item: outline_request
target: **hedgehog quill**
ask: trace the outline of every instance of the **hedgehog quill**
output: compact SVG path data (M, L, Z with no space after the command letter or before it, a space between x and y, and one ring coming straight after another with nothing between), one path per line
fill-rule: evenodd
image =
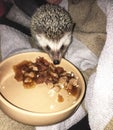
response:
M39 8L36 11L32 17L31 22L31 32L32 36L35 41L35 42L38 46L40 48L47 53L51 58L54 64L59 64L61 59L64 55L70 44L72 40L72 32L74 24L70 15L65 9L57 5L47 4L45 5L43 5Z

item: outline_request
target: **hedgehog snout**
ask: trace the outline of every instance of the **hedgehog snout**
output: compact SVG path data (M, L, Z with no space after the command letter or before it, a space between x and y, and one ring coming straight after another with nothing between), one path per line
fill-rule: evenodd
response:
M53 60L53 63L56 65L60 63L60 61L58 60Z
M62 53L58 51L52 51L51 53L50 51L50 56L54 64L56 65L60 63L62 57Z

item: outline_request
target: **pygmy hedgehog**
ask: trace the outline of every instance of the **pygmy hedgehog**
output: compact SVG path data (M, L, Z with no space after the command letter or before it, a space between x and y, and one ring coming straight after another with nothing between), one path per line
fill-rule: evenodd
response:
M32 17L31 22L31 32L32 36L35 40L37 45L41 48L47 53L48 53L51 58L52 59L54 64L59 64L61 59L66 51L71 42L72 37L72 33L73 25L74 25L71 17L69 13L63 8L57 5L47 4L45 5L43 5L39 8L36 11Z

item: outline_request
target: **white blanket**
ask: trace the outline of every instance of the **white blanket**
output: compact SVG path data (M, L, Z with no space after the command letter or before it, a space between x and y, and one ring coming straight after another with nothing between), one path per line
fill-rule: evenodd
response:
M106 13L107 19L107 27L106 25L107 37L106 42L100 57L98 63L97 71L95 75L90 80L95 77L94 83L92 84L89 83L87 92L85 100L85 105L88 111L89 119L89 123L92 130L103 130L108 123L113 117L113 37L113 1L111 0L98 0L98 3L103 11Z

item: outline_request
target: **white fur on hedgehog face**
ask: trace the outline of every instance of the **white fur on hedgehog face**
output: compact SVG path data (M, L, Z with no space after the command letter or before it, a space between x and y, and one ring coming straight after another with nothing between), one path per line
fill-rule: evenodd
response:
M65 35L60 39L58 40L60 41L52 41L51 39L49 40L42 34L36 34L36 38L38 42L37 41L38 46L42 48L45 52L49 54L49 55L53 61L55 60L59 60L59 62L66 51L68 47L71 42L72 36L71 32L67 32L69 33L65 33Z

